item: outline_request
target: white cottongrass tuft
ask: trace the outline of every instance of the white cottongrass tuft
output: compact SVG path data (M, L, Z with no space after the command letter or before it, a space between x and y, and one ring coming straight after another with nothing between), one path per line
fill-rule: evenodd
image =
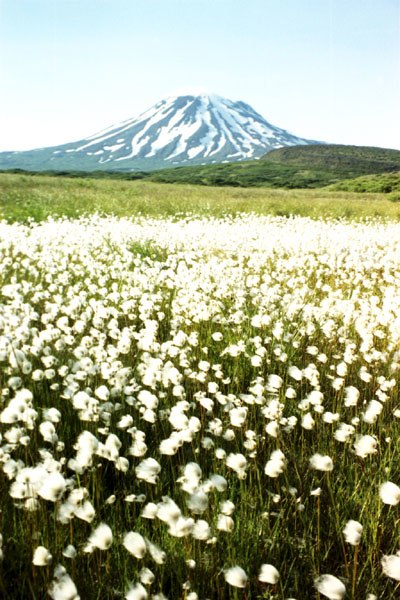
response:
M270 374L268 378L267 386L267 390L272 393L276 393L281 387L283 383L283 379L278 375L276 374Z
M134 556L139 559L143 558L146 552L146 544L144 538L138 533L132 531L127 533L124 537L123 542L124 547Z
M344 393L345 391L344 398L344 403L345 407L347 407L356 406L359 398L360 394L359 390L355 387L353 386L349 386L345 388Z
M227 501L222 501L220 504L220 509L221 513L228 516L232 514L235 510L235 506L233 502L229 500L225 500Z
M157 515L158 510L158 506L154 503L150 502L149 503L145 505L142 511L141 515L143 518L150 519L155 519Z
M109 549L112 543L113 539L113 535L111 530L109 526L105 523L101 523L92 533L89 538L89 542L84 549L85 552L92 552L95 547L101 550L105 550Z
M315 580L315 586L320 594L332 600L341 600L345 596L346 590L345 586L339 579L332 575L328 574L323 574Z
M209 500L207 494L201 490L199 490L191 495L186 499L186 503L189 509L195 514L201 514L207 509L209 504Z
M168 531L172 536L177 537L183 537L188 535L192 532L194 524L194 518L188 518L181 516L178 519L170 521L168 524L169 526Z
M271 456L264 469L266 475L272 478L277 478L284 470L286 466L286 460L284 455L282 451L278 449L272 452Z
M238 427L242 427L245 421L247 416L248 408L243 406L243 407L232 408L229 413L230 423L231 421L232 426Z
M243 454L239 453L230 453L226 459L226 465L233 470L238 474L239 478L243 479L247 477L246 476L247 460Z
M146 590L141 583L137 583L129 589L125 596L125 600L145 600L148 598L148 594Z
M174 500L173 500L167 496L163 496L162 501L157 504L157 516L160 520L169 524L178 520L181 515L181 510Z
M274 566L270 564L262 564L261 567L260 572L258 577L259 581L266 583L272 584L272 585L276 584L280 577L278 570Z
M212 474L210 477L210 482L212 486L212 488L218 490L216 491L222 492L226 490L227 488L227 480L223 476L216 474Z
M69 544L63 551L63 553L62 553L64 557L72 559L76 557L77 553L76 548L71 544Z
M219 514L218 516L217 525L217 529L221 531L230 532L232 531L234 527L234 523L233 519L229 516L223 514Z
M392 506L397 505L400 501L400 487L393 483L394 482L387 481L380 486L379 494L381 499L384 503Z
M234 587L243 588L246 586L247 580L247 576L245 571L239 566L235 566L230 568L225 571L225 579L228 584Z
M145 567L141 569L140 574L139 573L141 583L145 585L150 585L154 582L155 578L154 574L149 568Z
M50 597L54 600L80 600L77 589L73 581L66 571L65 568L59 565L55 568L54 575L54 580L51 585L48 591Z
M383 572L386 576L391 578L397 581L400 581L400 555L384 555L381 561Z
M303 377L302 372L297 366L293 365L288 368L288 375L297 381L301 381L302 377Z
M329 456L316 453L310 459L310 467L316 470L328 472L333 470L333 461Z
M95 510L93 506L90 501L86 500L82 504L77 506L74 510L74 514L76 517L89 523L91 523L95 516Z
M377 453L377 439L370 435L361 435L363 436L358 436L354 444L354 449L357 456L364 458L371 454Z
M266 433L272 437L276 438L278 435L279 431L279 427L278 423L274 420L269 422L268 423L265 428Z
M161 466L155 459L151 458L147 458L142 461L136 467L135 471L138 478L152 484L157 484L158 476L161 470Z
M194 539L203 540L208 540L211 536L211 530L208 522L202 519L198 519L195 523L192 529L191 534Z
M46 566L50 564L52 559L52 555L50 553L48 549L43 546L38 546L35 550L33 557L32 563L36 566Z
M305 429L307 430L311 430L313 429L315 425L315 421L312 416L311 413L306 413L303 417L301 422L301 426Z
M61 498L66 488L67 483L63 476L57 472L53 472L46 477L38 491L38 494L44 499L53 502L55 502Z
M355 546L360 543L363 527L358 521L353 520L349 520L343 530L343 533L345 537L345 541L350 544Z
M154 561L158 564L162 564L165 562L166 558L166 554L160 547L146 539L146 546L149 553Z

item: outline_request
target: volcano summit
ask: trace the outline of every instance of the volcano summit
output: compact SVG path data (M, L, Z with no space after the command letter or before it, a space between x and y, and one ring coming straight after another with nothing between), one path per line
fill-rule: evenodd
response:
M30 170L93 170L144 171L175 166L239 161L259 158L270 150L286 146L313 144L318 142L297 137L269 123L249 105L241 101L232 101L217 95L202 94L192 95L171 96L159 102L139 116L110 127L90 137L63 145L26 151L0 152L0 169L20 168Z

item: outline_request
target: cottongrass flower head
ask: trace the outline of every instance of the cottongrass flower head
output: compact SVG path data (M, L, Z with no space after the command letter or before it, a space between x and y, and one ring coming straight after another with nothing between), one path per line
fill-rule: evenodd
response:
M272 420L274 421L269 421L265 428L266 433L270 436L275 438L278 436L279 430L279 426L277 422L278 421Z
M162 564L165 562L166 558L166 553L158 546L147 539L145 539L147 549L153 560L158 564Z
M227 480L222 476L218 474L212 474L209 479L210 484L212 487L212 489L216 489L217 491L222 492L226 490L227 488Z
M87 545L84 549L85 552L92 552L95 547L101 550L105 550L109 549L112 543L113 539L113 535L111 530L109 526L105 523L101 523L92 533L89 538L89 541Z
M305 429L307 430L311 430L313 429L315 425L315 421L312 416L311 413L306 413L303 417L301 422L301 426Z
M230 423L231 421L232 426L238 427L242 427L245 421L247 416L248 408L243 406L241 407L232 408L229 413Z
M181 516L176 520L172 521L168 523L169 527L168 530L169 534L175 537L184 537L188 535L192 532L194 525L194 518L188 518Z
M274 566L270 564L261 565L260 573L258 577L259 581L270 584L275 585L278 581L280 577L278 570Z
M52 559L52 555L50 553L48 549L43 546L38 546L35 550L33 557L32 563L36 566L46 566L50 564Z
M71 544L69 544L63 551L62 553L64 557L72 559L76 557L77 553L76 548Z
M90 501L86 500L82 504L77 506L74 510L74 514L76 517L89 523L91 523L95 516L95 510L93 506Z
M363 530L363 526L357 521L353 520L349 520L343 530L343 533L345 537L345 541L350 544L355 546L359 544L361 539L361 535Z
M202 471L199 465L194 462L190 462L184 467L183 471L183 475L177 479L177 483L181 483L181 489L188 493L192 494L196 491L200 483L202 476Z
M282 451L278 449L272 452L271 456L264 469L266 475L272 478L277 478L284 470L286 466L286 460L284 455Z
M48 591L50 597L54 600L81 600L74 582L68 574L64 567L58 565L55 570L54 575L54 580L51 585Z
M240 479L246 479L246 474L247 460L243 454L239 453L230 453L226 459L226 465L230 468L236 472Z
M354 433L356 431L355 430L354 426L346 423L340 423L334 434L334 439L342 443L346 443Z
M191 534L194 539L203 540L209 540L211 536L211 530L208 522L202 519L198 519L195 523L192 529Z
M169 524L178 520L181 515L181 510L174 500L167 496L163 496L162 501L157 504L157 516L160 520Z
M400 502L400 487L393 483L394 482L387 481L380 486L379 494L381 499L383 503L394 506Z
M315 586L320 594L332 600L341 600L345 596L346 590L345 586L339 579L332 575L328 574L323 574L315 580Z
M207 495L203 490L199 490L189 496L186 500L187 507L191 510L192 513L197 514L201 514L207 509L209 504L209 500Z
M366 458L368 455L373 454L377 452L377 442L376 438L370 435L362 435L358 436L354 444L354 449L356 455L362 458Z
M142 568L139 574L141 583L145 585L150 585L154 582L155 578L154 574L149 568L145 567L143 568Z
M244 570L239 566L235 566L230 568L225 571L225 581L230 585L234 587L243 588L246 586L247 580L247 576Z
M293 365L288 368L288 375L297 381L301 381L301 380L303 376L302 372L297 366Z
M46 477L38 491L38 494L44 499L53 502L55 502L61 498L67 486L67 482L61 474L57 472L53 472Z
M158 476L161 470L161 466L155 459L151 458L147 458L142 461L136 467L135 471L138 478L152 484L157 484Z
M316 453L310 459L310 468L321 471L329 472L333 470L333 461L329 456Z
M270 374L268 378L267 386L267 390L272 393L277 393L278 391L281 387L283 383L283 380L279 375L275 374Z
M353 386L349 386L345 388L344 392L344 405L345 407L349 407L356 406L359 398L360 394L359 390L355 387Z
M124 537L123 542L124 547L134 556L139 559L143 558L146 552L146 544L144 538L138 533L132 531L127 533Z
M381 561L383 572L386 576L391 578L397 581L400 581L400 555L384 555Z
M149 503L145 505L142 511L141 515L143 518L150 519L155 519L157 515L158 510L158 506L154 503L150 502Z
M229 500L225 500L227 501L222 501L220 504L220 509L221 513L228 516L232 514L233 514L234 510L235 510L235 506L233 502Z
M229 516L223 514L219 514L218 516L217 525L217 529L221 531L230 532L232 531L234 527L234 523L233 519Z
M148 598L148 594L146 590L141 583L137 583L129 589L125 596L125 600L145 600Z

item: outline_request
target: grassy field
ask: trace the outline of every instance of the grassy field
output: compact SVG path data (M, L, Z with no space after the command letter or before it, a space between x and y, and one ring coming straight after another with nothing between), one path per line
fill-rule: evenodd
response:
M398 220L400 216L400 205L395 197L379 193L360 194L341 191L317 190L278 190L249 188L207 187L179 184L160 184L142 180L134 181L21 175L2 173L0 177L0 215L10 221L42 220L50 216L63 216L74 217L87 213L97 212L122 216L130 216L139 214L162 217L190 212L202 215L218 216L243 212L251 212L281 216L296 215L323 218L327 217L357 219L376 217Z
M0 595L1 599L124 600L396 600L400 592L400 401L400 204L389 194L318 190L276 190L167 184L153 182L0 174L0 520Z
M273 217L251 214L181 218L156 215L130 219L94 216L29 224L0 222L0 490L0 595L2 599L105 600L111 599L142 600L323 600L394 600L399 597L400 410L399 401L400 343L400 224L393 223ZM73 202L86 199L90 188L94 204L97 184L86 182ZM134 189L155 199L163 188L134 185ZM52 179L47 201L56 198Z

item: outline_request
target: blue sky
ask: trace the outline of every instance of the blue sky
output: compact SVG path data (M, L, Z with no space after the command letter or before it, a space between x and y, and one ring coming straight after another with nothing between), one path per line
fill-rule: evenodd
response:
M136 116L163 98L178 91L195 87L249 103L270 122L300 136L330 142L400 148L400 0L0 0L0 150L26 149L58 144L83 138L119 121Z

